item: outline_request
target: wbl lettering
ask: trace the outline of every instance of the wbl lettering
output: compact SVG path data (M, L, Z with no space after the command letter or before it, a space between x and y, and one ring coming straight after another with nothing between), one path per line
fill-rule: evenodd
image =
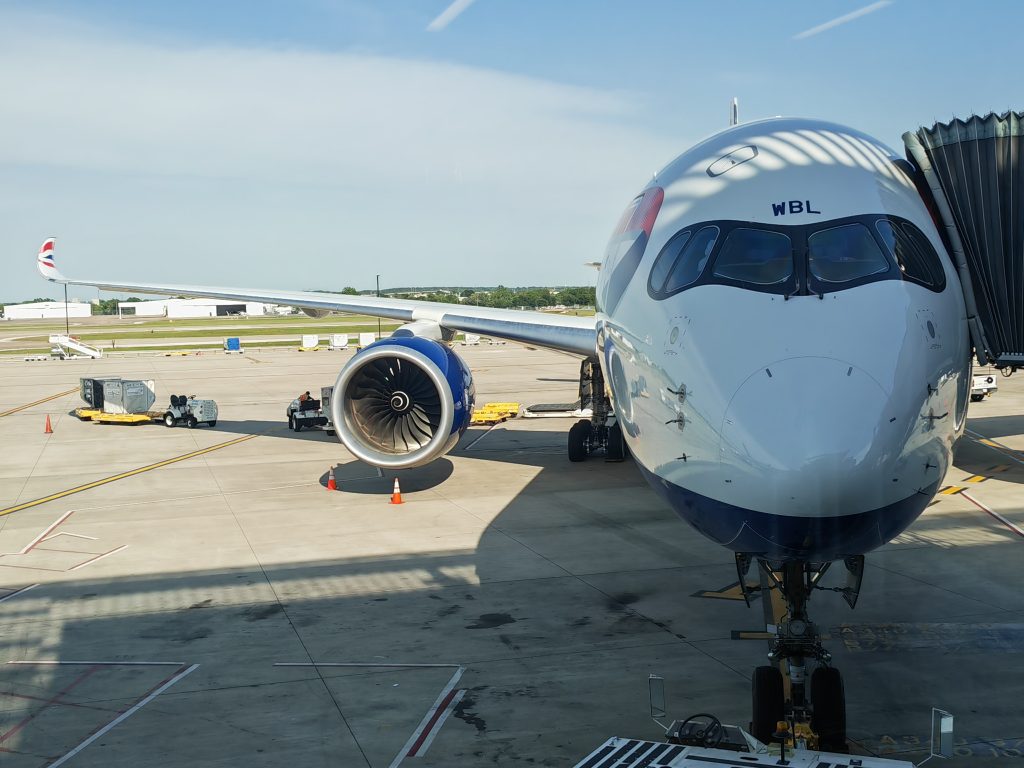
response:
M809 200L792 200L776 203L772 203L772 207L774 216L784 215L788 212L790 215L803 213L812 214L820 214L821 210L814 210Z

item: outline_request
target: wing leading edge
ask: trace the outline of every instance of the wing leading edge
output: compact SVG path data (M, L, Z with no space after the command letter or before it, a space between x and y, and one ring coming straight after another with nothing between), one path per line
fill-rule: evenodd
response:
M596 318L549 314L540 312L490 308L399 299L301 291L279 291L232 287L218 287L187 285L128 283L101 280L65 278L54 263L54 238L49 238L41 248L36 262L40 272L50 282L97 287L102 290L283 304L308 309L370 315L404 322L429 321L454 330L497 337L585 356L594 355L596 345Z

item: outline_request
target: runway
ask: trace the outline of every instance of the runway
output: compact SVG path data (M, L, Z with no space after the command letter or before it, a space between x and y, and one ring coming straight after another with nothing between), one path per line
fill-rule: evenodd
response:
M657 740L661 734L647 714L647 676L665 676L670 718L708 711L738 725L749 721L751 670L765 661L765 614L762 605L744 606L730 553L702 538L659 502L631 462L570 464L564 455L569 419L517 420L469 430L453 454L427 467L399 472L405 505L388 505L394 475L357 463L334 438L320 432L288 432L283 409L299 392L329 384L352 353L260 351L240 355L131 356L46 363L0 360L0 757L4 766L166 765L333 766L572 765L611 735ZM956 714L957 758L946 765L998 765L1023 753L1024 551L1024 377L1016 376L969 412L969 431L935 501L909 531L868 557L863 592L853 612L835 593L815 592L810 607L846 680L849 730L856 751L923 759L933 705ZM179 392L215 399L221 408L217 428L118 427L75 420L78 377L104 375L156 380L159 406ZM479 401L564 402L574 399L577 364L570 356L510 346L458 348L475 372ZM336 464L340 492L325 491L322 478ZM42 434L47 414L55 432Z

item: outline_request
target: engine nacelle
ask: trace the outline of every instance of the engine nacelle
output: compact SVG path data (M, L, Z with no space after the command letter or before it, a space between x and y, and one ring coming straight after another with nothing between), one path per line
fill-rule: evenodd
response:
M303 313L312 318L322 318L332 313L331 310L314 308L304 307L300 308Z
M428 463L450 451L469 424L474 403L475 391L470 370L458 355L446 346L430 339L407 337L383 339L362 349L342 368L336 383L331 406L332 420L339 438L352 454L369 464L389 468L408 468Z

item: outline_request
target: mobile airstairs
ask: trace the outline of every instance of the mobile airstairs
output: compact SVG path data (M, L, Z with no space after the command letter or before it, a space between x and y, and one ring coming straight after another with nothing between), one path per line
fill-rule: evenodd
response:
M57 334L49 336L49 342L51 345L51 355L63 359L78 357L101 358L103 354L101 350L84 343L68 335Z

